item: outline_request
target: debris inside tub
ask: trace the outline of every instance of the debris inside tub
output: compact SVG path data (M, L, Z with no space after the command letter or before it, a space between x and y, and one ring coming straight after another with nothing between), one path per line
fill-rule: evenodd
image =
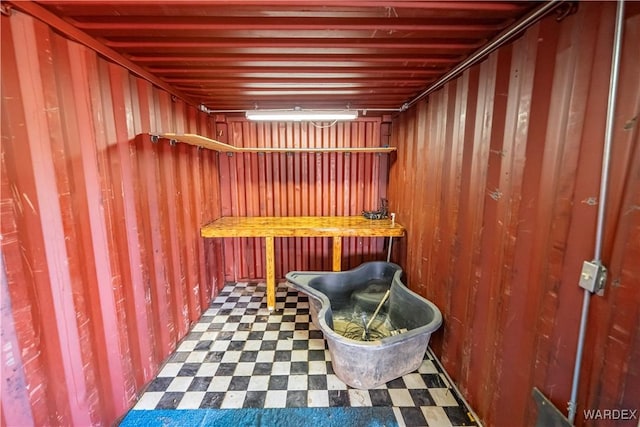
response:
M392 331L397 330L390 322L387 316L378 315L371 324L368 329L366 329L368 321L363 319L363 315L367 315L358 310L350 309L345 309L333 313L333 330L337 333L347 338L359 341L375 341L390 336Z
M407 332L407 328L397 328L392 324L384 307L389 295L389 283L376 280L370 280L367 287L352 294L350 305L333 312L333 330L346 338L361 341L375 341Z

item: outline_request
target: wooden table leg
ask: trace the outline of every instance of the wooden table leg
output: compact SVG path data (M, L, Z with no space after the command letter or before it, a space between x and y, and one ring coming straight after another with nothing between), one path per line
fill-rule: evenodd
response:
M266 266L267 306L269 311L271 312L275 310L275 258L274 237L266 237Z
M342 237L336 235L333 239L333 248L332 252L333 262L333 271L341 271L341 266L342 244Z

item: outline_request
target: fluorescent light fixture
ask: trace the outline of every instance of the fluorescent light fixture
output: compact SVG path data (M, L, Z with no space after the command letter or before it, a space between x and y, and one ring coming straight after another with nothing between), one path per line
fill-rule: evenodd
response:
M358 114L357 110L309 110L296 109L292 110L258 110L246 111L246 119L254 121L293 121L297 122L304 121L336 121L353 120L357 118Z

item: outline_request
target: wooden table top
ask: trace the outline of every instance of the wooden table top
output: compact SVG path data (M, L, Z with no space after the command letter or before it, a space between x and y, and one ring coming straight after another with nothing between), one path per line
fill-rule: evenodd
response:
M393 224L390 219L373 220L367 219L362 216L324 216L320 217L304 216L297 216L293 217L223 217L201 227L201 237L343 237L350 236L373 237L398 237L403 236L405 231L404 227L397 223Z

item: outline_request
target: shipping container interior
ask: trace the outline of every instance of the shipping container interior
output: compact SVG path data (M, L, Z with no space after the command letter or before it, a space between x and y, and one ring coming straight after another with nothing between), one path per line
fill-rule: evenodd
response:
M1 2L1 112L2 426L51 425L112 425L123 419L212 306L229 286L262 284L272 267L280 288L288 271L336 269L332 237L274 237L273 264L269 264L270 247L263 237L202 238L200 227L224 217L343 217L378 209L383 199L404 229L404 237L343 237L337 262L343 271L387 256L402 267L406 286L441 309L443 324L431 337L429 348L483 426L533 426L541 417L534 388L567 418L568 402L575 403L575 426L639 426L640 392L640 2L571 2L275 1L82 1ZM359 113L354 121L249 121L244 112L274 109L349 110ZM590 275L584 261L607 268L603 292L585 291ZM189 133L230 145L232 150L192 145L179 139Z

